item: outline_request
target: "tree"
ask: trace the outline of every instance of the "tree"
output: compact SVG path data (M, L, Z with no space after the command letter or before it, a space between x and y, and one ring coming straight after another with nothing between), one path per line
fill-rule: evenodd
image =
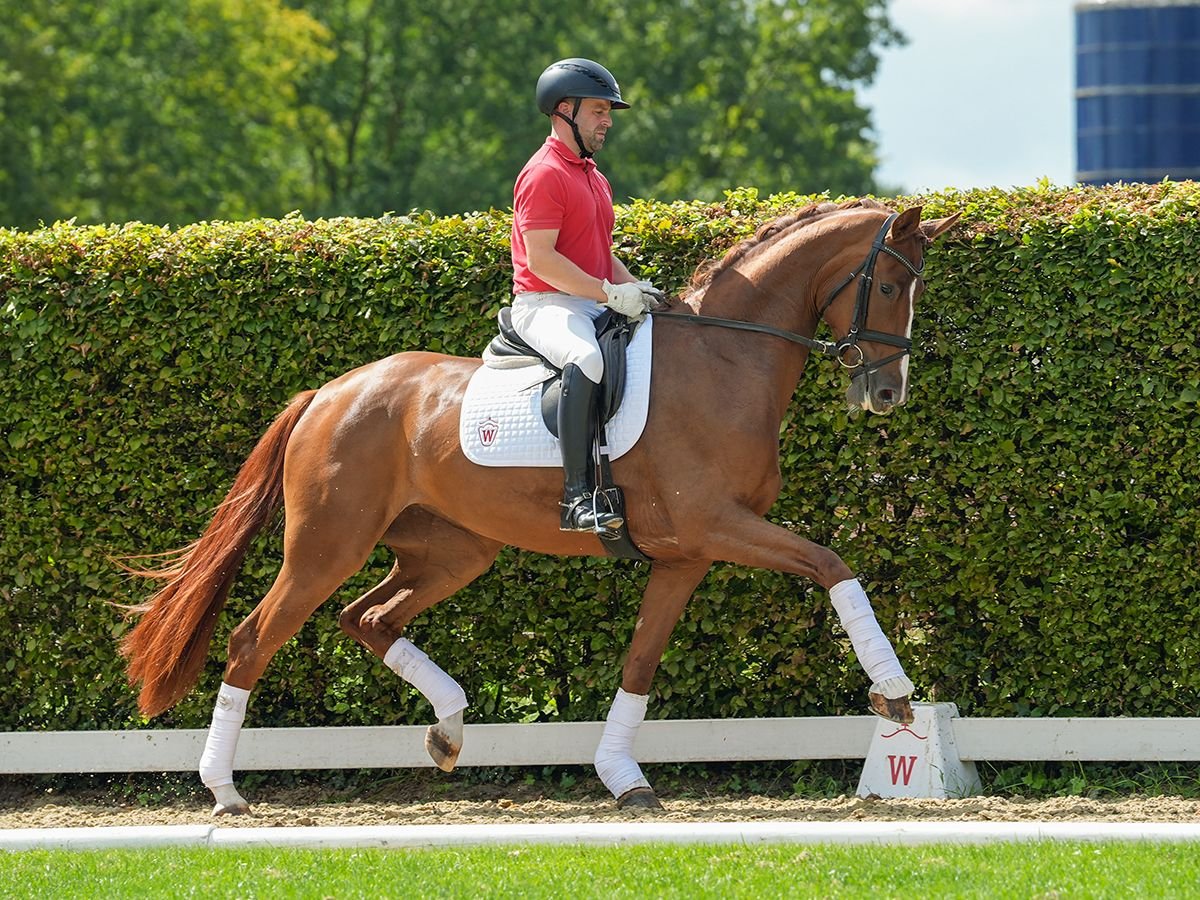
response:
M626 89L637 104L615 136L612 167L626 194L661 199L719 199L727 188L753 185L765 193L786 191L860 194L876 190L873 172L878 162L870 135L870 113L858 104L854 86L871 82L877 66L876 48L900 39L885 20L884 3L875 0L710 0L669 7L671 14L645 21L645 43L655 47L674 45L671 54L651 55L657 64L647 67L644 54L629 53L634 36L614 43L619 53L613 64L636 75ZM617 0L603 0L612 15Z
M0 31L0 224L34 224L46 206L52 205L61 194L64 178L55 179L45 162L49 146L56 142L55 132L69 117L64 110L67 76L56 60L57 29L47 17L35 16L28 5L0 0L0 20L6 24Z
M569 54L554 36L564 34L579 11L545 0L510 0L501 6L486 0L460 0L452 4L432 4L407 0L306 0L303 7L330 30L337 53L334 63L310 74L301 90L305 102L326 112L331 126L309 142L313 178L310 209L320 214L371 214L416 208L453 212L506 206L511 200L511 180L548 128L532 108L533 85L546 62Z
M0 223L27 227L58 218L167 222L282 215L296 208L310 216L373 215L416 208L448 213L510 206L513 178L550 129L533 104L536 79L546 64L569 55L595 58L613 71L634 108L620 112L602 163L618 197L715 200L732 187L855 194L877 190L869 114L854 94L875 72L878 48L900 39L886 19L886 0L593 0L586 8L553 0L457 0L453 3L398 0L41 0L36 17L18 0L0 3Z
M549 129L532 106L536 76L549 61L568 56L587 56L603 62L619 79L634 108L620 113L603 161L618 196L717 200L727 188L754 185L765 191L860 193L874 190L875 148L869 136L869 113L856 102L855 85L870 83L877 64L876 49L900 39L886 19L884 0L689 0L669 2L594 0L587 12L550 0L512 0L501 9L483 0L432 5L406 0L308 0L305 7L335 34L338 62L310 78L306 101L328 112L336 141L322 140L312 150L324 179L312 198L318 211L371 213L417 207L450 212L509 205L514 174Z
M296 82L308 67L329 61L325 30L304 13L281 6L277 0L119 0L43 4L36 19L15 0L0 0L0 17L17 25L3 33L3 80L19 87L3 107L4 154L0 198L0 221L25 226L60 218L185 222L205 218L235 218L285 210L304 198L305 183L299 126L306 112L296 99Z

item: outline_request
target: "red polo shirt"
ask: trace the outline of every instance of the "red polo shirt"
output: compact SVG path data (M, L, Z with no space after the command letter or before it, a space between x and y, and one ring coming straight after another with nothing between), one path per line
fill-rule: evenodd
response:
M599 279L612 279L612 233L615 221L611 186L592 160L578 157L559 139L551 135L525 165L515 182L511 247L514 272L514 293L556 291L555 287L539 279L528 267L526 250L522 232L533 230L558 230L556 249L587 273Z

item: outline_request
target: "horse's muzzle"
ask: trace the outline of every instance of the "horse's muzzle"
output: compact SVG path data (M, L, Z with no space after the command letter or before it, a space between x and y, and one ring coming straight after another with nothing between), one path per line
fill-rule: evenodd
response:
M859 409L878 415L887 415L906 401L906 392L903 384L891 378L882 378L877 374L857 377L852 379L846 395L847 401L852 409Z

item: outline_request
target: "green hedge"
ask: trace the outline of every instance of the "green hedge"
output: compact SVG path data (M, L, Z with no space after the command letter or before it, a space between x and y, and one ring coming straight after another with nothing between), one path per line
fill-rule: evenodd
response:
M1200 187L1168 183L1114 188L952 192L895 202L925 202L928 217L961 210L964 220L932 251L914 332L912 401L892 417L847 416L837 367L811 360L782 432L785 490L771 517L837 550L862 576L924 699L954 700L967 715L1195 715L1200 694L1200 501L1200 284ZM482 351L508 290L507 213L466 216L206 223L174 230L139 224L0 232L0 674L0 729L137 727L140 723L115 645L127 625L107 601L137 602L148 586L123 576L110 557L171 550L197 537L260 433L293 393L396 350L428 348L470 356ZM465 684L474 721L600 718L614 693L647 570L640 563L562 559L506 550L489 574L414 622L412 638ZM655 685L651 717L861 714L866 686L821 591L798 579L720 564L703 583L675 634ZM426 704L335 628L339 609L386 574L382 552L311 620L270 666L249 714L253 725L408 723L428 719ZM619 248L634 270L676 290L702 258L719 254L762 222L812 198L738 191L718 205L633 203L618 210ZM207 723L229 631L264 593L280 561L276 529L253 548L217 631L208 667L196 692L154 725L197 728Z

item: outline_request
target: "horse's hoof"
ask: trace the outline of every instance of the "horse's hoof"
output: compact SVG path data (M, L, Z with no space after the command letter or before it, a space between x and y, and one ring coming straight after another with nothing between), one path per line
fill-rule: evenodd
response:
M247 803L243 802L239 804L232 804L228 805L217 803L214 807L212 813L213 816L233 815L238 816L250 814L250 808Z
M227 784L215 787L211 789L215 803L212 813L213 816L232 815L250 815L250 807L246 800L242 797L233 784Z
M909 696L893 699L889 699L878 693L869 692L869 699L870 707L873 713L892 722L900 724L912 724L915 718Z
M463 744L454 742L438 725L431 725L427 730L424 745L427 752L437 767L443 771L452 772L456 766Z
M617 809L664 809L651 787L637 787L626 792L617 799Z

